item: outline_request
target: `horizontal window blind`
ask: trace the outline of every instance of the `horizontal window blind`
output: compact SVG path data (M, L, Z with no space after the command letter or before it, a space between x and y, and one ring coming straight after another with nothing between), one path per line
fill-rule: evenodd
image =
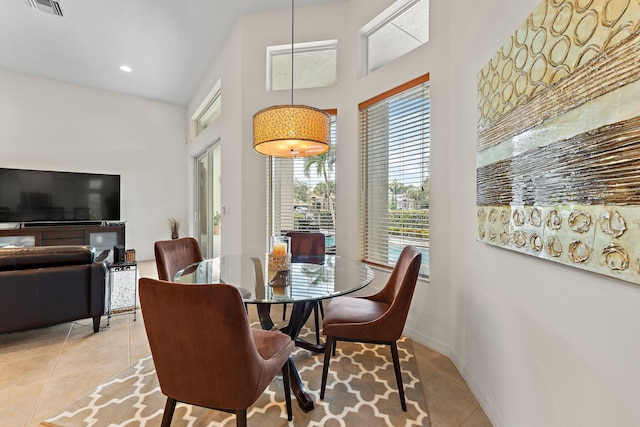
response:
M283 235L290 231L306 231L321 232L325 234L325 245L327 253L335 255L335 209L336 187L335 167L336 153L336 115L335 110L329 112L331 116L331 143L330 150L326 153L318 156L299 158L268 158L267 180L269 184L267 190L267 216L269 220L268 229L269 235Z
M364 260L374 264L390 267L394 266L402 249L407 245L416 246L423 254L421 274L428 277L429 255L429 178L430 116L429 81L426 75L361 104L360 109L361 182L360 205L361 209L362 251Z

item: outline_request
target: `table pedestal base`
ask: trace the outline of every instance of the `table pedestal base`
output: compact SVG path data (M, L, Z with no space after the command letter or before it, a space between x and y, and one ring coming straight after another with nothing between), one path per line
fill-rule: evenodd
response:
M299 335L305 323L306 323L312 312L316 303L311 301L303 302L295 303L294 302L289 324L280 330L290 336L295 342L296 346L316 353L324 353L324 344L314 344L300 338Z
M289 323L286 327L279 329L284 333L290 336L297 346L315 352L320 353L324 351L324 346L313 344L303 340L298 337L303 326L309 318L314 306L312 301L294 303ZM306 391L293 360L292 357L289 357L289 367L291 388L298 402L299 406L305 413L314 409L314 402L310 394ZM270 304L257 304L257 309L260 322L263 329L269 330L273 328L274 324L270 316Z

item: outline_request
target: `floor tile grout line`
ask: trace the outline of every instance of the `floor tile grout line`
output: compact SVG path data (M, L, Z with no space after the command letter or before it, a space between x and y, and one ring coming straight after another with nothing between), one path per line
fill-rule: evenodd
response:
M432 360L428 360L424 361L429 365L430 370L439 374L449 380L456 385L461 388L468 388L468 384L464 379L462 376L462 381L457 377L455 375L451 375L449 370L444 369L440 368L437 364L432 363ZM446 355L441 355L445 358L450 359ZM457 366L456 369L457 371Z
M49 373L36 402L33 409L28 421L28 424L31 424L38 408L38 407L42 400L46 389L56 368L68 341L75 322L71 322L69 329L65 337L63 344Z
M131 366L132 362L132 351L131 330L131 323L132 321L130 315L126 315L128 316L127 328L128 356L128 365Z
M429 372L433 375L436 375L453 387L461 391L465 388L470 391L469 386L465 383L460 385L459 381L452 377L447 370L442 369L436 364L432 363L433 359L425 359L422 364L422 368L419 369L419 374L422 375L422 372ZM459 427L463 426L481 407L476 398L476 404L461 421L455 424L451 426ZM427 411L431 416L429 401L429 395L423 383L423 392ZM440 424L434 424L432 419L430 417L430 427L440 427ZM464 415L464 412L455 412L463 415ZM442 354L441 356L447 358L447 356ZM473 397L475 397L472 392Z
M473 411L471 411L469 415L460 423L460 426L464 425L464 423L470 419L478 410L480 407L480 405L478 404Z
M427 394L425 388L420 366L418 364L418 358L416 357L416 353L414 345L415 341L411 338L407 336L407 340L411 342L412 357L414 362L416 366L416 371L418 378L422 394L425 407L425 410L427 414L427 419L429 427L434 427L432 424L431 415L429 411L429 404L427 400Z

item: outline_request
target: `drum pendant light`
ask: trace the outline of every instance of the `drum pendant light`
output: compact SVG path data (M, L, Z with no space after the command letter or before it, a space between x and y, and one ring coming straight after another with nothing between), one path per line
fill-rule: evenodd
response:
M294 0L292 0L291 29L291 105L279 105L266 108L254 114L253 119L253 145L256 152L268 156L289 158L298 157L307 157L322 154L328 151L330 146L330 116L325 112L313 107L301 105L294 105L293 100L294 81L293 77L294 71Z

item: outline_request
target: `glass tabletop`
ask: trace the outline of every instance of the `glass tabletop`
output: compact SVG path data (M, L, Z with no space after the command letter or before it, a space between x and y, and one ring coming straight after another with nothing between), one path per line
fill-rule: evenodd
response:
M292 257L290 268L285 271L268 270L268 254L235 254L209 259L190 265L176 273L175 281L181 283L225 283L237 286L245 303L281 303L320 300L354 292L368 285L373 279L373 271L364 263L332 255L307 257Z

